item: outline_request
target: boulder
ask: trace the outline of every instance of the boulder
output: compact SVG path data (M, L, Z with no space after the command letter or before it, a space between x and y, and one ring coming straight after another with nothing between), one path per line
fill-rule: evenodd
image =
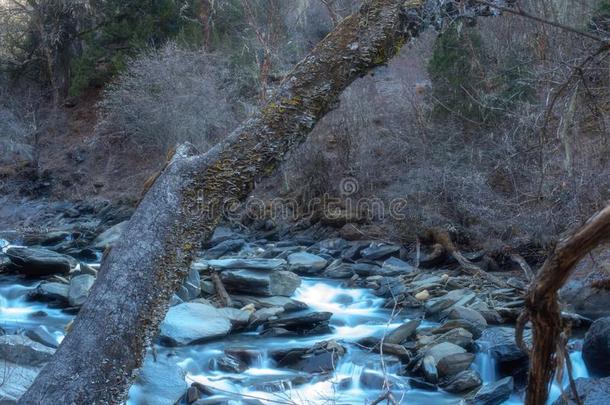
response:
M244 239L228 239L230 240L225 240L219 243L205 252L205 259L217 259L226 254L229 253L235 252L242 248L246 243Z
M503 403L508 400L512 393L514 386L513 377L507 377L483 386L476 394L473 401L474 405L498 405Z
M208 260L207 264L211 267L222 270L227 269L242 269L265 270L276 270L286 266L287 262L283 259L264 259L256 258L250 259L233 258L229 259L224 259Z
M274 271L243 269L237 269L233 270L226 270L222 272L220 276L228 292L234 292L266 296L284 296L288 297L292 295L300 285L301 281L300 277L293 273L288 271Z
M288 255L287 259L290 270L300 274L312 275L317 274L326 267L328 263L327 260L319 256L306 252L296 252Z
M580 398L580 404L585 405L606 405L610 396L610 377L603 378L579 378L575 380L576 389ZM568 385L564 390L567 401L560 398L553 402L553 405L578 405L572 391Z
M370 260L377 260L382 259L394 254L398 253L400 250L400 246L391 244L372 242L368 248L362 250L361 254L363 258Z
M448 314L447 319L454 320L465 320L474 324L481 325L484 329L487 325L487 322L483 316L477 311L472 309L461 306L453 306Z
M434 336L433 344L437 344L445 342L448 342L461 347L465 349L469 349L473 344L473 336L470 332L465 329L461 328L454 328L441 335Z
M120 237L123 231L126 227L129 221L124 221L113 226L108 229L96 237L92 244L94 248L99 250L103 250L113 245Z
M484 325L479 324L475 324L466 320L460 319L454 320L448 320L442 323L439 327L432 330L432 333L437 334L443 334L447 332L457 328L461 328L466 330L471 333L474 339L479 339L485 329Z
M68 257L50 250L41 248L11 247L6 250L6 254L19 272L26 275L39 277L57 274L68 274L71 268L71 261Z
M38 367L43 365L50 360L55 351L54 349L32 340L26 336L16 335L4 335L0 337L0 359L3 361L26 367Z
M82 306L85 302L88 296L90 290L96 280L94 276L86 274L76 276L71 279L68 292L68 301L71 306Z
M270 356L276 360L278 367L284 367L307 373L325 373L334 370L340 359L345 353L345 348L340 345L336 342L331 340L317 343L312 348L299 348L272 352Z
M390 257L389 259L385 260L381 268L381 275L388 276L395 276L403 274L408 274L412 273L416 271L416 269L408 263L395 257Z
M411 337L412 337L416 330L419 326L422 320L418 319L415 319L407 322L392 331L385 337L384 342L391 344L400 344L406 341Z
M243 307L250 304L254 305L256 309L261 308L281 307L287 312L291 312L303 310L309 307L304 303L285 296L274 296L268 297L262 296L242 295L232 294L231 296L234 303L236 303Z
M374 264L368 263L357 263L352 266L354 273L361 277L366 277L379 275L381 271L381 267Z
M588 370L601 377L606 377L610 376L610 317L598 318L592 325L585 336L582 352L583 358Z
M55 349L59 346L59 344L56 337L50 333L48 331L45 327L39 325L31 329L29 329L24 332L25 336L34 341L42 344L45 346Z
M19 399L33 383L40 370L39 368L25 367L15 364L9 362L3 361L2 366L3 373L0 379L0 404L5 405L17 404Z
M447 342L443 342L432 346L426 349L424 356L430 356L434 361L435 366L442 360L446 357L458 354L466 353L466 350L461 347L451 343Z
M336 265L332 264L324 270L323 276L326 278L344 279L351 278L355 274L353 269L351 265L346 263L336 264Z
M446 391L450 393L458 394L467 391L471 390L480 386L482 382L480 375L474 370L464 370L451 378L441 382L439 385Z
M439 377L451 376L469 368L473 361L474 361L475 355L471 353L458 353L450 355L444 357L436 364L436 368L438 372Z
M517 345L515 341L515 329L511 327L496 327L487 329L484 331L480 339L483 343L482 346L487 347L489 352L498 362L503 363L526 360L528 358L527 353L523 352ZM531 332L527 329L524 334L524 339L527 341L531 341Z
M271 319L264 323L262 334L268 336L289 336L294 335L301 336L331 333L329 323L332 313L328 312L312 312L302 315L291 315L281 316L276 319Z
M565 287L561 289L560 293L561 301L567 304L567 310L588 318L593 319L610 316L610 309L608 305L610 301L610 290L591 287L589 282L582 280L570 280Z
M437 298L429 299L425 304L425 310L427 315L434 315L456 304L461 305L465 305L476 298L476 294L468 289L461 289L459 290L453 290L443 296Z
M161 356L154 360L152 356L147 356L144 365L139 373L134 385L130 391L130 403L137 405L165 405L178 403L181 397L186 393L188 386L185 380L186 374L179 366L166 356Z
M175 346L192 344L214 339L227 335L230 331L232 327L232 323L228 317L216 308L200 303L183 303L170 308L165 319L161 325L159 337L164 344L171 346Z
M190 301L195 299L199 297L201 293L201 279L199 273L195 268L191 268L181 286L177 292L178 297L183 301Z
M231 355L227 355L216 360L216 365L217 369L230 373L236 373L236 374L244 372L248 369L248 364L240 359Z
M67 284L56 282L47 282L39 284L39 286L28 294L30 299L51 302L56 302L63 305L68 303L69 291L69 285Z

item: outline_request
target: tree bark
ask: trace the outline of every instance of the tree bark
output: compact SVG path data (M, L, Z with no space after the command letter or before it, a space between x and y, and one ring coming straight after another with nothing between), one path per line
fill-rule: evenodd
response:
M545 404L548 398L548 389L557 365L557 360L556 350L561 343L560 335L563 330L563 325L558 302L558 291L566 282L572 273L574 267L583 257L600 244L610 241L610 205L591 218L577 231L571 236L560 241L547 259L530 286L526 295L525 310L518 323L516 340L521 343L523 327L528 320L532 322L533 336L533 345L530 355L530 367L525 405L534 405Z
M271 172L290 149L303 142L315 123L331 109L344 89L357 78L390 59L410 37L418 33L423 23L423 7L420 1L405 2L401 0L374 0L366 3L359 12L343 20L283 81L277 93L256 116L244 123L223 141L204 155L199 155L190 146L181 146L141 202L120 239L102 263L97 281L74 323L73 327L54 356L21 399L20 404L115 404L123 402L137 370L142 364L145 352L168 308L168 301L183 279L198 248L213 232L224 206L246 197L259 177Z

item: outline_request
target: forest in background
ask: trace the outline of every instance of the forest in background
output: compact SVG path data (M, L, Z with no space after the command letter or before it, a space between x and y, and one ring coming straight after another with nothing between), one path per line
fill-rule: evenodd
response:
M500 251L506 244L533 255L553 243L561 233L588 218L610 198L609 136L610 83L608 49L602 45L610 31L610 3L606 0L519 1L518 12L556 23L551 25L508 12L502 19L472 20L462 18L438 27L438 33L427 32L406 48L389 65L355 82L341 97L341 103L317 125L309 140L288 158L278 173L259 184L254 194L264 199L280 197L300 202L302 212L309 201L323 196L342 197L341 181L354 178L358 188L350 197L381 199L405 198L404 219L397 221L357 211L363 222L384 225L396 239L413 240L421 231L437 225L447 229L462 242ZM4 1L0 7L0 139L1 145L0 192L11 197L44 197L67 199L107 198L132 205L137 202L146 179L164 164L167 150L185 140L206 151L266 101L283 76L342 18L358 8L361 2L333 0L53 1Z

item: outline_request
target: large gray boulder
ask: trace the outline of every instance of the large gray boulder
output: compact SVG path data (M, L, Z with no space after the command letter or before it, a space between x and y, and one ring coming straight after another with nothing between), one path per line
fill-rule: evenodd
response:
M220 276L226 288L229 292L266 296L291 296L301 284L301 280L299 276L289 271L274 271L243 269L238 269L234 270L226 270L222 272Z
M136 384L130 392L130 402L134 405L172 405L178 403L180 399L188 389L188 385L185 379L186 374L178 365L165 356L160 356L156 360L150 355L146 357L144 365L136 380Z
M6 254L18 271L23 274L30 276L45 276L57 274L68 274L71 268L71 261L68 257L50 250L41 248L11 247L6 250Z
M594 322L588 331L585 336L582 352L585 363L590 371L601 377L606 377L610 376L610 317L606 317L598 319Z
M194 302L192 303L184 303L171 307L161 325L159 338L165 344L171 346L176 346L192 344L210 340L225 336L231 331L232 325L231 321L227 315L218 309L209 305Z

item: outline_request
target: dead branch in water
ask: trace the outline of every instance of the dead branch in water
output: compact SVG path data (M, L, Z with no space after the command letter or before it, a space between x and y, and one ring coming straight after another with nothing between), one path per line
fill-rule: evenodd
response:
M525 298L525 309L517 322L516 339L520 347L526 347L523 343L523 330L527 321L531 321L533 333L533 345L530 356L530 368L525 405L537 405L546 403L548 396L548 388L558 363L557 347L561 342L561 334L565 328L561 315L558 300L558 292L571 275L576 264L586 255L600 244L610 241L610 204L601 211L590 218L583 226L570 236L559 241L530 285Z

